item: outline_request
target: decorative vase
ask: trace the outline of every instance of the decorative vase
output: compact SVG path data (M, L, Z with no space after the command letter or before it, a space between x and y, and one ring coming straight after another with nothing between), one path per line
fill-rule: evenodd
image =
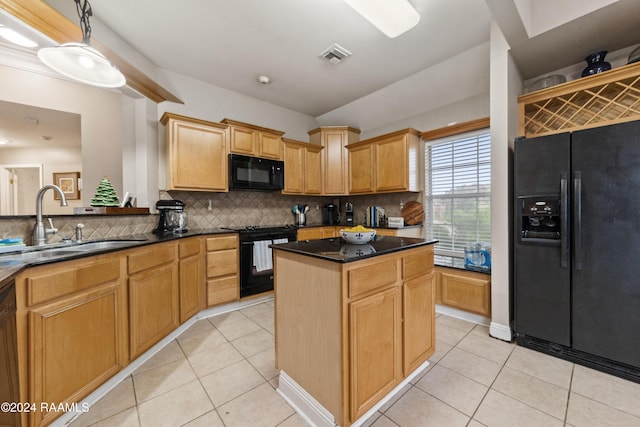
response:
M609 51L602 51L595 53L588 56L585 59L588 65L582 72L582 77L588 76L606 71L611 69L611 64L605 61L604 60L606 55Z

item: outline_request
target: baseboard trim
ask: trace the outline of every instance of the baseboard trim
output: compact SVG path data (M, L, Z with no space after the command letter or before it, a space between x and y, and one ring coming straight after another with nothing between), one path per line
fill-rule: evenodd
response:
M278 392L296 411L300 415L311 425L317 427L337 427L335 417L284 371L280 371ZM382 399L351 425L351 427L360 427L383 406L392 399L399 393L410 383L424 372L431 362L425 361Z
M495 338L500 339L504 341L511 342L513 338L513 332L510 326L499 324L495 322L491 322L489 330L490 335Z
M277 391L296 411L300 415L311 425L318 427L337 427L334 416L294 380L288 375L284 371L280 371L279 380L279 385Z
M445 315L463 320L477 324L486 326L490 326L491 319L482 315L472 313L455 308L439 304L436 304L435 309L436 313Z

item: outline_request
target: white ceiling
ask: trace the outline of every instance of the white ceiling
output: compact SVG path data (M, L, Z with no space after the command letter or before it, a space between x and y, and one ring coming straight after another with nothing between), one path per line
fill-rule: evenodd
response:
M81 144L81 118L79 114L64 112L4 101L0 101L0 137L6 138L10 140L9 144L2 146L8 149L32 147L32 148L69 147L79 148Z
M376 126L382 116L403 118L447 104L489 92L490 22L494 19L512 47L511 52L524 80L582 62L587 54L603 49L611 51L640 43L640 0L410 0L422 17L416 28L394 39L387 38L341 0L191 0L184 2L165 0L91 0L93 11L93 37L108 45L153 78L163 69L315 117L320 124L343 122L365 129ZM335 66L317 56L335 42L354 54ZM78 19L73 0L45 0L75 23ZM569 22L557 19L557 11L567 14L567 9L575 12ZM257 82L258 75L268 75L272 82L266 86Z
M194 0L178 3L168 0L91 0L94 16L157 66L221 87L313 116L319 116L464 52L488 41L491 15L485 2L481 0L410 0L422 17L415 28L396 38L390 40L341 0ZM319 54L336 42L354 54L339 64L333 65L319 58ZM256 82L259 75L268 75L272 81L268 86ZM102 40L99 32L94 31L94 36Z

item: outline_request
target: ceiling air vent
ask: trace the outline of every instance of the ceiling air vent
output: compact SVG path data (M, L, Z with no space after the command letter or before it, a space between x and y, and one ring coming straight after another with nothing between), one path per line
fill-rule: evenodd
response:
M343 47L337 44L334 44L321 53L319 56L327 60L331 63L335 65L339 63L344 59L353 54Z

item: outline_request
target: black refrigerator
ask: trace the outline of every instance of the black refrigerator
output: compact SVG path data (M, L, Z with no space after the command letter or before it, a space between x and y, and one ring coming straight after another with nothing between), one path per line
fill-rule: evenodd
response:
M518 344L635 381L640 383L640 121L527 139L519 138L515 141L514 184L514 327Z

